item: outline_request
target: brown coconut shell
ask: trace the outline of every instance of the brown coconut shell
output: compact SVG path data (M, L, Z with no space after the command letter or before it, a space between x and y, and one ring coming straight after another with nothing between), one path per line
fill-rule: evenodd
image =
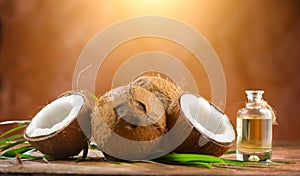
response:
M156 96L159 97L163 104L165 108L166 109L167 109L174 99L178 98L179 95L183 92L181 88L175 84L173 80L169 79L167 76L163 75L161 76L158 72L157 74L151 73L153 74L144 75L144 74L140 76L131 83L133 85L142 87L150 91L151 92L155 93Z
M226 142L216 141L210 138L205 134L200 131L196 128L193 125L184 114L184 113L181 107L180 100L180 99L183 94L181 96L172 103L168 109L167 114L167 129L169 130L174 126L178 119L180 119L180 123L183 127L188 129L192 129L192 130L189 136L185 139L183 143L177 147L174 151L176 153L185 153L200 154L204 154L216 156L218 157L222 155L232 147L234 142L234 138L231 142ZM205 145L199 146L199 140L201 137L204 141Z
M123 86L111 90L99 98L98 105L92 116L92 129L94 141L103 152L113 157L126 160L133 159L141 159L147 157L147 155L151 154L159 142L157 139L165 133L166 129L166 119L165 110L160 100L155 95L155 94L143 88L135 86Z
M43 154L52 156L56 159L64 159L73 156L78 155L82 149L87 149L88 145L89 138L87 136L92 134L85 134L81 127L81 124L79 124L78 120L86 120L85 126L90 123L91 113L91 105L88 101L86 92L75 92L71 91L73 92L68 92L64 94L59 97L67 96L73 94L81 95L84 99L84 103L81 108L79 112L75 118L67 124L64 124L64 126L53 133L48 135L44 135L32 137L28 136L26 132L27 127L24 132L24 138L34 147Z

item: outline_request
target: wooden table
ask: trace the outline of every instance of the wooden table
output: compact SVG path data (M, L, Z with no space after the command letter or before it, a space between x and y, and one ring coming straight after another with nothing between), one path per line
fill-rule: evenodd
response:
M20 163L16 160L0 160L0 174L11 175L78 175L300 175L300 144L288 145L277 145L273 147L273 160L288 161L292 161L294 164L285 165L283 164L260 167L240 168L219 168L209 169L198 166L187 166L171 165L155 163L114 163L108 162L101 158L96 151L90 151L91 158L85 161L77 163L73 160L62 160L50 161L50 163L45 163L44 161L38 160L34 161L24 160ZM234 158L234 155L226 155L225 157Z

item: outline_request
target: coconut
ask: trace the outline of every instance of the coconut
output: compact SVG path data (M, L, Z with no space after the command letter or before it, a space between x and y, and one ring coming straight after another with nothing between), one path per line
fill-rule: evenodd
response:
M155 95L155 94L141 87L135 86L123 86L111 90L99 98L98 105L92 116L92 124L91 122L93 138L98 147L108 156L124 160L144 159L154 151L159 142L158 138L164 134L166 130L166 119L165 110L160 100Z
M217 108L202 97L191 94L186 93L181 95L179 99L178 99L172 103L168 110L167 129L170 130L175 124L178 119L183 119L180 123L187 128L193 129L189 135L180 146L179 145L173 152L180 153L191 153L206 154L210 155L219 156L223 155L227 150L231 148L234 142L235 138L235 132L231 123L228 117L222 112Z
M86 92L67 92L41 109L33 118L29 124L26 128L24 132L24 138L29 141L29 143L42 153L46 155L50 155L58 159L62 159L67 158L71 156L78 155L81 150L88 147L88 136L90 136L90 124L91 104L89 104L88 97Z
M154 93L158 97L159 97L163 104L166 110L169 106L182 92L181 88L175 84L173 80L162 74L158 73L152 73L150 74L143 74L135 79L131 84L134 85L142 87Z

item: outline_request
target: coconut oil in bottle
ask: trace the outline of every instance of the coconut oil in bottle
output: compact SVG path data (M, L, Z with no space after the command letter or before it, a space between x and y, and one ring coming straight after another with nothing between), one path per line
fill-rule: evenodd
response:
M272 110L268 107L270 107L262 98L264 91L260 90L246 90L248 101L245 107L240 109L237 113L237 119L236 124L237 132L236 155L237 160L246 161L270 161L272 153L272 131L273 115Z

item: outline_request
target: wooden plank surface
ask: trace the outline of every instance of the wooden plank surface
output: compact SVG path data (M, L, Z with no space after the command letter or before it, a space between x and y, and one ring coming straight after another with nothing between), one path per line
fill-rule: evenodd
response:
M90 158L85 161L77 163L73 160L62 160L50 161L50 164L40 160L35 161L23 160L21 164L16 160L0 160L0 174L11 175L85 175L300 175L300 145L280 145L273 147L273 160L288 161L292 161L294 164L286 165L272 165L261 167L239 168L219 168L209 169L196 166L187 166L171 165L155 163L114 163L108 162L101 158L98 152L94 151L90 151ZM225 158L234 158L234 155L226 155Z

